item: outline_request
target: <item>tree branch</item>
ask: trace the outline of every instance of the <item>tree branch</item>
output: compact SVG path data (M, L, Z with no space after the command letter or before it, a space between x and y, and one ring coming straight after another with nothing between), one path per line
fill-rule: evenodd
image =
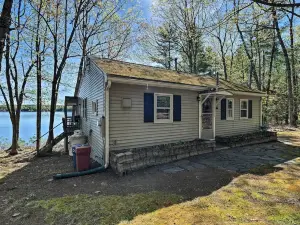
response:
M254 2L258 4L261 4L274 7L300 7L300 3L276 3L273 1L270 2L269 0L251 0Z

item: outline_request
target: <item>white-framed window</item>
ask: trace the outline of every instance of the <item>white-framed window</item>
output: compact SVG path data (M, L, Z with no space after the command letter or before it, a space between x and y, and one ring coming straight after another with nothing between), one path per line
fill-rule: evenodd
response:
M92 101L92 114L95 115L97 114L97 107L96 102Z
M86 118L87 121L87 98L86 98L84 99L83 100L83 118Z
M240 118L243 119L248 119L248 99L240 99Z
M154 123L169 123L173 122L173 95L171 94L158 93L154 93Z
M82 102L82 118L85 118L85 108L86 104L85 103L85 99L83 99Z
M234 120L234 99L232 98L227 98L226 101L227 101L226 108L226 119L229 120Z

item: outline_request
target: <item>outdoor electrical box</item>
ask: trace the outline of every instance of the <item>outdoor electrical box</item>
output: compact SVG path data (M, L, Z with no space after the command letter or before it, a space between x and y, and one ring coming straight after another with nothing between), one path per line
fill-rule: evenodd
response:
M122 101L122 107L125 108L131 108L132 106L132 102L131 98L123 98Z

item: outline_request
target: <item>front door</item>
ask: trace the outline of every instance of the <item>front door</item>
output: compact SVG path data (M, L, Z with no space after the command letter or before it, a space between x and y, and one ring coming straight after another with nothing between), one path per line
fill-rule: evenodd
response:
M202 133L201 138L204 139L213 139L213 99L212 97L208 97L202 105Z

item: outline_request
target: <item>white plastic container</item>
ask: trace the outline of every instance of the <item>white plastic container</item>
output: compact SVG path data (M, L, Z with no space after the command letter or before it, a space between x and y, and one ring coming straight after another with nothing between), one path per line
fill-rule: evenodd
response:
M80 130L81 134L77 135L76 134L74 131L74 135L70 136L69 139L69 155L72 156L73 156L72 150L72 146L79 144L86 144L87 142L87 137L83 135L82 136L82 132Z
M83 135L83 134L82 130L75 130L74 133L74 135Z

